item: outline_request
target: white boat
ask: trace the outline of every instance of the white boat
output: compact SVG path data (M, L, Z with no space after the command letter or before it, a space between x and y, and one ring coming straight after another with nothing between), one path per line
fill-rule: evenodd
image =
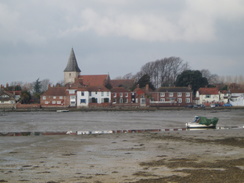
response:
M69 112L69 110L59 110L55 111L60 113L61 112Z
M209 119L205 117L197 116L196 115L193 121L194 122L190 122L186 123L186 128L216 128L217 122L218 122L218 118L214 117L214 118Z

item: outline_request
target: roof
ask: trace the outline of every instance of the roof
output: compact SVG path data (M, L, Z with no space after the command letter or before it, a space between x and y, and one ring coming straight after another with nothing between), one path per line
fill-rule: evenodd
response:
M5 101L14 100L14 95L6 91L2 90L0 90L0 99L1 101Z
M80 68L78 66L76 58L74 52L73 48L72 47L69 59L66 67L64 71L65 72L81 72Z
M128 92L128 90L122 87L115 87L111 89L111 92Z
M139 95L146 93L146 91L144 89L140 88L136 88L135 87L134 92Z
M47 91L42 94L44 96L66 96L66 91L67 87L49 87Z
M111 80L110 83L112 86L113 87L122 87L120 86L124 87L129 88L133 86L135 81L132 79L120 79L116 80Z
M215 95L219 94L219 92L218 88L201 88L198 90L200 95Z
M244 89L231 89L230 92L233 93L244 93Z
M106 83L107 83L109 79L109 75L80 75L79 78L81 78L83 83L83 85L90 86L96 86L100 87L106 85Z
M188 87L161 87L156 91L161 92L192 92L192 90Z
M103 91L109 92L110 90L103 86L102 87L94 86L89 86L88 88L87 86L87 91L91 91L89 92L96 91L102 91L105 92Z

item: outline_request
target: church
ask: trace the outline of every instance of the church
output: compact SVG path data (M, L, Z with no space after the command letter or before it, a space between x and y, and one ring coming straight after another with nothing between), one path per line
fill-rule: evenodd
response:
M185 106L192 103L193 94L190 88L186 87L162 87L157 89L157 91L151 91L148 85L144 88L139 88L139 86L133 90L131 90L131 86L135 84L133 80L110 80L110 76L108 74L98 75L81 75L81 69L79 68L73 48L72 49L67 64L64 70L64 86L49 86L48 90L41 95L40 99L40 103L41 107L45 108L52 107L56 108L61 107L67 108L68 107L80 108L85 107L139 107L153 106L155 107L170 106Z
M93 107L99 106L103 107L107 106L111 106L112 103L116 103L117 100L124 103L128 103L132 100L129 94L130 91L127 89L122 89L114 84L112 91L112 87L109 74L97 75L81 75L81 69L79 68L73 48L72 49L68 61L67 65L64 70L64 86L49 86L48 90L41 95L40 100L41 107L90 107L95 106ZM121 99L119 100L117 99L117 95ZM118 79L117 82L112 82L118 84ZM110 92L113 91L113 96Z

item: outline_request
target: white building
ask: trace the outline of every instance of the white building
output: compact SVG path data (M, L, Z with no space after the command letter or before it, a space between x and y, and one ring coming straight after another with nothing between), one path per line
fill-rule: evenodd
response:
M244 90L231 90L230 103L232 106L244 106Z
M95 105L93 106L104 104L109 104L111 101L111 93L107 88L103 87L85 87L87 88L82 88L78 89L76 94L77 102L77 107L87 107L90 105Z
M216 88L201 88L196 92L196 96L197 100L196 102L197 104L201 104L208 105L206 104L216 103L220 102L220 93L218 89Z

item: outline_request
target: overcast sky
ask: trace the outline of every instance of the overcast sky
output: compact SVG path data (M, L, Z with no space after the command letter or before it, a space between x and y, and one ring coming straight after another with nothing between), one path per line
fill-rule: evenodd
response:
M53 84L63 80L63 71L67 64L71 49L73 47L82 74L109 74L112 79L118 76L122 76L128 73L136 74L145 63L172 56L179 57L190 65L191 69L196 70L207 69L213 74L222 75L243 75L244 69L244 0L116 0L27 0L23 1L15 0L0 0L0 84L10 83L15 81L32 82L39 78L40 80L49 79Z

